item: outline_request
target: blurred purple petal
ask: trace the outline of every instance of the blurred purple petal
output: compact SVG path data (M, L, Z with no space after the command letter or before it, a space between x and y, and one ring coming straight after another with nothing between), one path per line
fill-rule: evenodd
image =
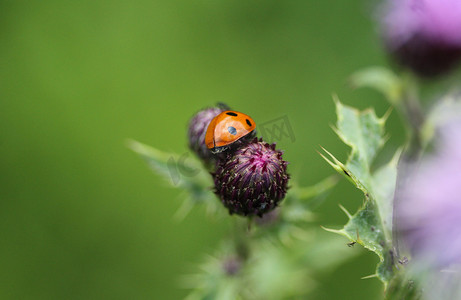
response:
M440 132L440 137L435 154L425 159L419 167L415 167L404 186L403 192L396 212L399 228L404 240L416 259L423 259L427 262L432 263L441 268L454 264L461 263L461 121L445 126Z
M445 72L451 69L461 57L461 1L457 0L388 0L382 9L380 17L382 26L382 32L389 51L399 63L424 76L434 76Z

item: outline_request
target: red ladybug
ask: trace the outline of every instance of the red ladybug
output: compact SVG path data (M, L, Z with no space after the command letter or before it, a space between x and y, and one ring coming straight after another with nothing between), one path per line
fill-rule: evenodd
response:
M238 141L242 141L245 138L254 135L254 132L256 125L252 118L245 114L235 111L227 110L229 111L224 111L215 117L208 126L205 138L205 143L208 149L210 149L212 153L220 153L230 148L230 146Z

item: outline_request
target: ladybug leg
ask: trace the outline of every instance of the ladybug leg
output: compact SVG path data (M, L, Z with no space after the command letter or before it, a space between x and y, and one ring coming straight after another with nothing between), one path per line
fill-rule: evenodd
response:
M229 149L229 146L222 146L220 147L215 147L211 149L210 149L213 154L216 154L221 153Z

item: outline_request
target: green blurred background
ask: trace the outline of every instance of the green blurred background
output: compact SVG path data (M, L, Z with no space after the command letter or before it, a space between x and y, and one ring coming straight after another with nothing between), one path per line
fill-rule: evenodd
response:
M188 292L178 286L180 276L194 271L204 254L213 252L221 237L228 230L225 220L208 220L201 208L196 209L181 223L171 218L180 205L179 191L169 188L161 178L150 171L141 159L125 147L126 138L132 138L166 151L181 153L187 150L185 137L187 120L200 108L221 101L252 116L257 123L266 122L283 115L288 115L296 140L280 140L294 178L303 185L310 185L334 173L316 152L322 145L343 160L347 152L329 126L335 122L332 93L336 92L345 103L360 107L375 106L380 115L389 107L377 94L366 90L352 91L347 85L347 77L358 68L386 64L371 16L372 5L364 0L344 1L281 1L275 0L170 1L0 1L0 299L181 299ZM358 247L353 247L360 255L342 266L329 277L319 278L318 299L381 299L382 287L378 280L360 280L373 272L378 258ZM361 202L362 197L351 185L342 181L318 211L320 225L340 226L347 219L338 208L339 202L353 211ZM399 142L401 131L394 113L390 120L391 145Z

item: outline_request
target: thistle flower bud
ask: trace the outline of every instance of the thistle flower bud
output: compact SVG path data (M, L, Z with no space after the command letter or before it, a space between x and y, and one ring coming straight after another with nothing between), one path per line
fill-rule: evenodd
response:
M461 57L461 1L457 0L388 0L381 13L382 32L388 50L398 63L409 68L419 75L427 77L439 75L452 69Z
M226 158L219 160L214 178L215 184L215 192L220 198L224 206L228 208L230 215L234 213L245 216L251 216L256 215L261 216L275 208L281 200L285 197L289 176L286 171L287 166L287 162L282 159L282 152L275 149L275 144L271 145L255 138L251 142L228 154Z
M214 156L205 145L205 136L208 126L212 119L220 113L224 111L230 109L223 104L218 104L218 107L212 107L203 109L193 116L189 122L188 129L188 142L190 149L196 153L198 157L202 159L205 163L209 163L213 162L215 158Z

